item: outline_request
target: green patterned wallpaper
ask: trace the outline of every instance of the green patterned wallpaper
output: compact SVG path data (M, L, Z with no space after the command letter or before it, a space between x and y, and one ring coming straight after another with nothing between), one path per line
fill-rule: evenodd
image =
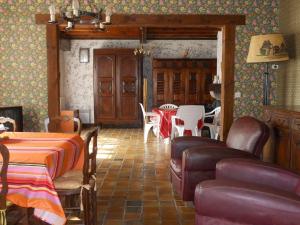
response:
M0 0L0 86L2 94L0 100L0 105L22 105L24 109L24 120L25 130L40 130L43 126L43 121L47 114L47 81L46 77L47 73L46 52L45 25L35 25L34 15L37 13L46 12L51 1L47 0ZM274 32L278 32L278 10L279 0L118 0L111 1L107 0L95 0L95 2L104 5L112 4L114 12L123 13L148 13L165 14L180 13L185 14L189 13L206 14L246 14L246 26L237 27L236 43L237 41L236 52L235 90L242 92L242 97L235 100L235 117L248 114L260 117L262 110L262 74L264 70L263 66L256 64L246 64L246 59L250 37L255 34ZM81 2L86 8L89 1L85 0ZM62 4L63 0L56 0L56 4ZM273 86L276 87L276 82L272 76ZM272 101L275 102L275 95L272 93Z

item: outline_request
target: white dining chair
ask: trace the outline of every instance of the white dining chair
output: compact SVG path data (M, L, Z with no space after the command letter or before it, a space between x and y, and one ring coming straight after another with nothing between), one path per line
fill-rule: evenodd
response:
M144 143L147 143L148 137L149 132L151 128L153 129L154 133L158 139L159 137L159 124L160 118L158 114L153 112L146 112L142 103L139 103L143 114L144 126ZM157 131L154 131L155 130Z
M171 104L164 104L159 107L161 109L176 109L179 107L177 105Z
M207 118L213 118L213 119L212 123L204 123L203 127L208 127L210 132L210 135L211 139L218 139L219 135L220 127L220 117L221 107L216 107L215 109L207 113L205 113L205 115L204 119Z
M205 109L203 105L184 105L179 107L177 111L176 116L172 116L171 120L172 122L171 138L172 140L175 136L175 132L178 132L178 136L183 136L185 130L191 130L192 132L192 136L198 136L198 135L200 131L200 137L201 135L201 129L199 132L198 128L198 121L204 118L205 113ZM176 124L176 119L182 120L185 124Z

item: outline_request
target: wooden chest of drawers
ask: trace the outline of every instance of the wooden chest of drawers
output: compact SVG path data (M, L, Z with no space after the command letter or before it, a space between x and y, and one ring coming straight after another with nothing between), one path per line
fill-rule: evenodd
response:
M300 106L286 106L276 107L266 106L264 110L264 121L269 124L271 129L271 133L270 148L274 158L274 162L286 168L292 169L299 173L300 173Z

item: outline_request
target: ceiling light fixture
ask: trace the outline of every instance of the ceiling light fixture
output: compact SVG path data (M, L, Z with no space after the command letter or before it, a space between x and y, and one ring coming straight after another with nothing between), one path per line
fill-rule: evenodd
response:
M107 25L111 24L111 21L112 9L109 7L106 8L105 17L105 21L102 17L103 8L98 9L94 3L89 3L89 7L92 11L87 11L80 9L80 5L78 0L72 0L72 4L68 4L65 6L59 8L60 16L62 20L67 22L66 31L73 29L76 24L93 24L97 30L103 30L105 29L105 25ZM49 8L50 16L49 24L50 23L57 23L55 15L56 13L56 8L54 4L51 4Z
M134 55L143 55L150 56L151 52L152 51L148 50L144 49L144 48L143 44L139 44L141 45L137 48L135 48L134 53Z

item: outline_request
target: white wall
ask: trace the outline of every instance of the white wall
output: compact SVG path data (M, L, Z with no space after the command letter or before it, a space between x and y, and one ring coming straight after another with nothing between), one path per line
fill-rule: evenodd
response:
M62 58L60 63L61 73L61 97L63 101L62 109L79 109L81 115L90 115L90 121L86 121L88 118L82 118L84 123L94 123L94 109L93 86L93 49L108 48L135 48L139 45L139 41L135 40L71 40L71 51L60 52ZM154 41L149 41L144 46L145 49L151 49L152 53L150 57L145 57L143 65L143 77L148 79L148 85L150 108L152 105L152 58L182 58L184 54L188 51L187 58L217 58L217 40L190 40L186 41L178 40L156 40ZM90 59L89 63L79 63L79 48L90 48Z

